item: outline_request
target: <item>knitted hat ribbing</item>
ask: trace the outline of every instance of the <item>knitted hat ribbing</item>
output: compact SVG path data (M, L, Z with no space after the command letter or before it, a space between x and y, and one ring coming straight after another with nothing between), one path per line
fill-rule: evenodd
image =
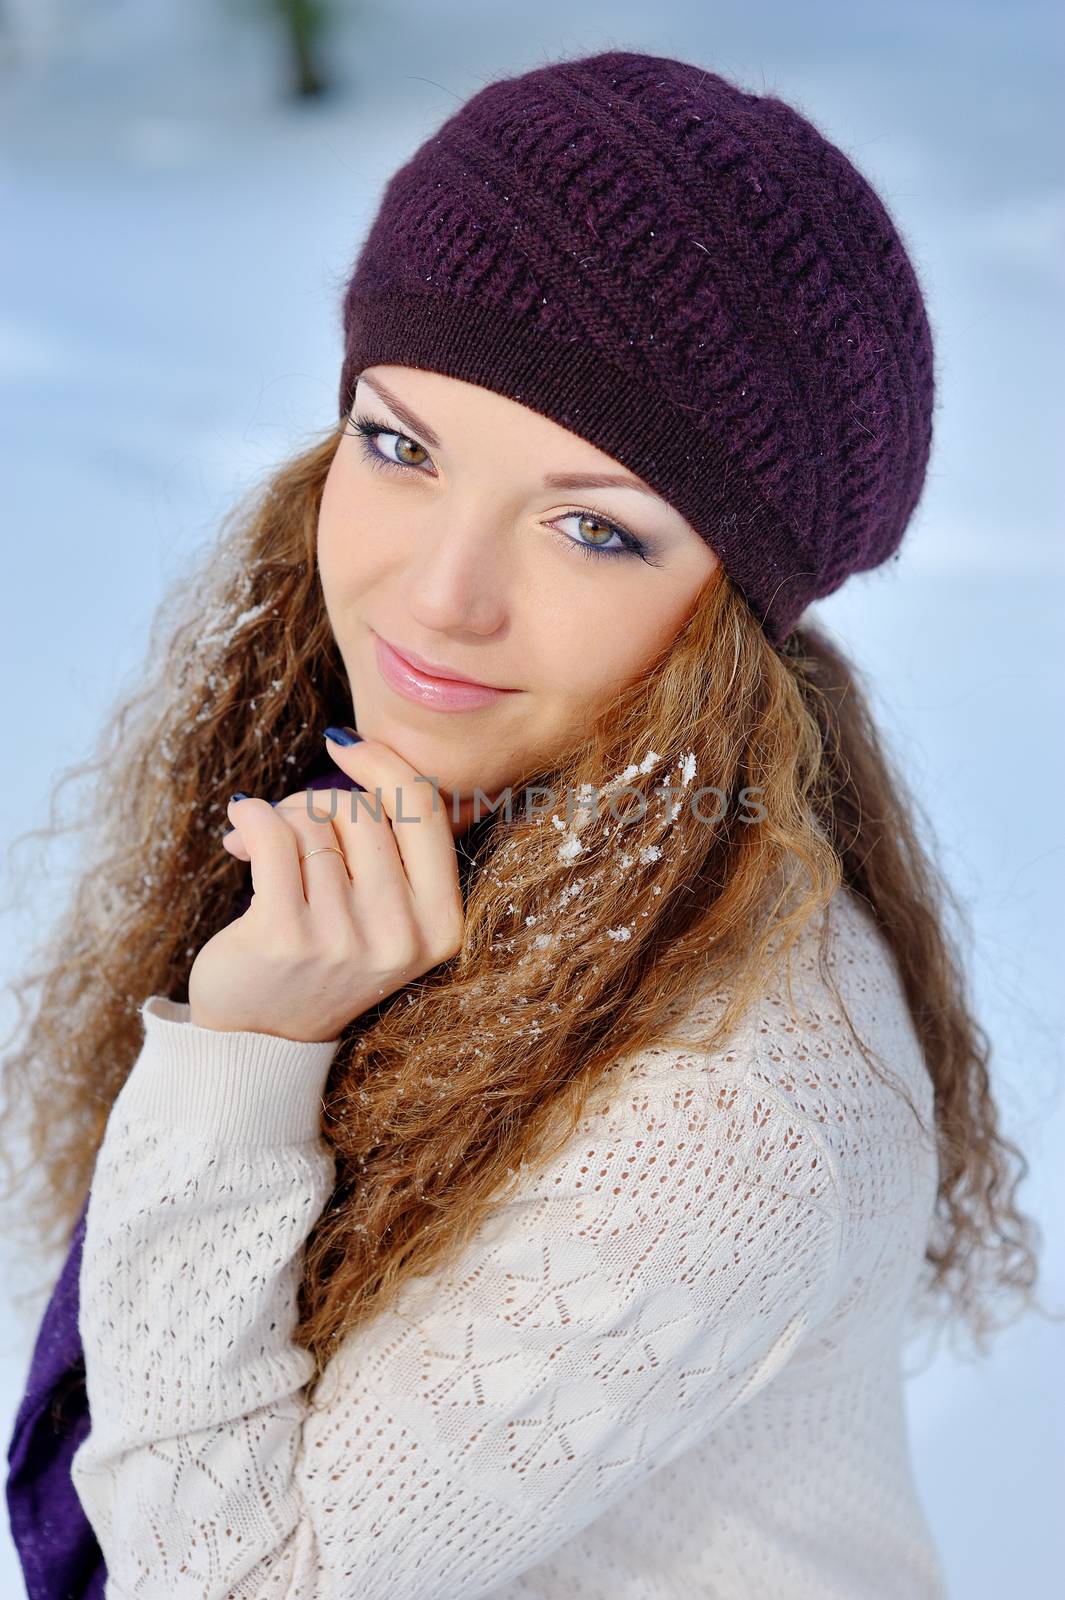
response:
M781 642L809 603L894 554L921 493L931 442L934 391L932 341L921 290L897 229L870 183L804 116L774 96L750 94L710 71L669 58L613 50L503 78L477 92L392 176L344 291L340 415L349 411L359 371L375 363L399 363L458 377L519 401L603 449L670 502L713 548L775 645Z

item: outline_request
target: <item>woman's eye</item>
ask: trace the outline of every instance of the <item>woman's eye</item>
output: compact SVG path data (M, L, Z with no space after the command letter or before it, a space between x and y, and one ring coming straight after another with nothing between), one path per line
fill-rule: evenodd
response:
M420 467L429 457L424 448L415 440L372 419L353 419L356 431L361 437L364 454L371 464L392 466L400 469ZM379 439L395 441L396 455L390 454L375 443ZM422 459L410 459L411 455L419 452Z
M594 560L600 555L611 556L623 556L634 555L646 558L646 552L639 541L616 525L592 513L586 512L571 512L556 520L555 524L575 520L578 525L578 534L576 538L568 534L562 535L572 547ZM611 540L621 541L612 544Z

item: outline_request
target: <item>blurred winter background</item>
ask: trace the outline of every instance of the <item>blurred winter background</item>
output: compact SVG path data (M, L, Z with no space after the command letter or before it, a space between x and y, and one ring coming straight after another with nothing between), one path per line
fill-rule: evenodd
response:
M1063 1204L1062 757L1063 703L1062 260L1065 255L1061 11L1029 0L897 0L891 7L819 4L543 0L510 13L494 0L408 0L400 7L312 0L0 0L0 378L4 541L1 634L7 764L0 802L4 839L45 821L54 778L77 759L140 658L155 601L247 485L333 419L340 352L337 296L387 177L458 104L489 79L560 57L620 46L682 57L794 102L851 156L878 188L902 228L926 291L938 350L939 407L930 479L896 565L852 583L817 609L869 675L880 716L936 831L941 859L972 917L972 991L990 1032L1005 1126L1032 1163L1019 1198L1045 1227L1044 1296L1060 1305L1065 1262L1053 1221ZM1063 1569L1063 1327L1029 1316L998 1339L982 1365L936 1350L909 1383L915 1470L956 1600L1051 1593ZM20 1399L42 1301L5 1312L0 1367L8 1426ZM36 923L4 877L0 956L7 979ZM5 1522L0 1553L0 1593L23 1592ZM24 897L46 903L47 881Z

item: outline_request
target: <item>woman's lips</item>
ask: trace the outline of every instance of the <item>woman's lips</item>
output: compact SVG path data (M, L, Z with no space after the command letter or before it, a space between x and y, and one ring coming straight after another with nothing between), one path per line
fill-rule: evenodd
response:
M379 670L386 683L397 692L413 702L441 710L466 710L489 704L515 691L488 687L449 679L431 677L412 666L380 636L375 634L374 639Z

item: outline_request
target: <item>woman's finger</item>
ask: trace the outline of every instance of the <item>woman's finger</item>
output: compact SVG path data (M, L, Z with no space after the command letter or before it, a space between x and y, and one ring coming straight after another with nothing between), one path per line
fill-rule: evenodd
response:
M250 858L246 848L243 843L238 829L232 829L222 837L222 846L237 859L247 862Z
M432 784L389 747L369 739L348 748L329 741L330 755L366 792L352 791L347 803L338 805L335 825L353 870L356 904L374 904L373 895L388 886L394 870L394 850L409 890L414 915L430 950L452 952L461 936L464 915L456 848L444 803Z
M268 802L260 798L249 796L228 802L227 813L235 828L239 819L240 833L250 859L253 895L274 914L297 917L306 910L301 869L299 837L288 823L279 818Z
M241 838L239 828L230 826L227 831L222 834L221 843L224 848L237 859L247 862L249 858L248 851ZM281 802L271 801L270 806L276 809ZM301 795L307 791L300 791Z
M351 874L349 914L372 944L375 936L383 936L390 949L403 949L405 941L412 946L421 944L415 933L418 923L418 910L405 872L387 808L378 803L375 796L345 791L318 791L318 805L328 805L332 829L345 855Z
M350 927L353 910L351 890L354 867L332 823L329 791L317 791L311 806L309 793L279 802L274 813L295 831L297 837L305 903L319 913L331 914L331 927Z

